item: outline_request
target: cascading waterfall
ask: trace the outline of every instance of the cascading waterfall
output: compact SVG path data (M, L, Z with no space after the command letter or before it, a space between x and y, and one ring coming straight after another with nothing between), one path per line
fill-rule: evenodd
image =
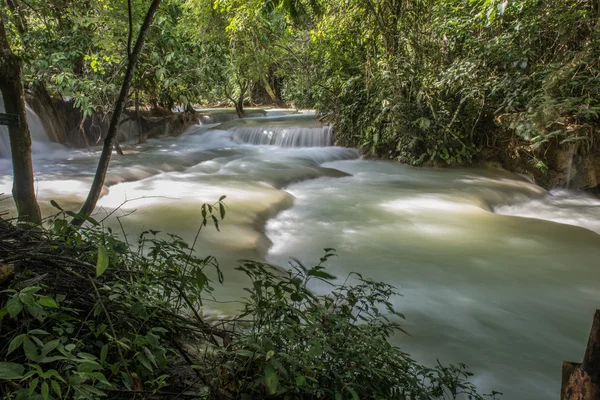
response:
M243 143L258 145L272 145L282 147L326 147L332 145L332 129L328 126L319 127L277 126L239 126L231 129L234 140Z
M41 154L45 152L48 146L51 142L48 137L39 116L26 104L27 120L32 140L32 152ZM10 158L10 143L8 131L8 127L0 125L0 158ZM4 113L5 110L3 97L0 94L0 112Z
M9 158L11 153L10 152L10 142L9 137L8 130L6 126L0 125L0 158ZM0 112L3 112L2 108L1 110L0 108Z

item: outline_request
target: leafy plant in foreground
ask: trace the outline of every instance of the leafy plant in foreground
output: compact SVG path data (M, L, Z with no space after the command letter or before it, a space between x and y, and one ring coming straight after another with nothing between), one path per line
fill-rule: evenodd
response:
M420 365L397 347L389 343L390 336L402 329L397 320L404 317L394 310L390 298L398 293L391 285L366 279L360 274L351 274L352 284L336 284L333 276L325 271L323 263L335 254L332 249L328 249L316 267L308 268L298 261L293 262L291 271L282 274L280 269L263 263L246 261L238 268L250 277L253 287L245 290L250 294L244 302L243 322L237 324L240 330L229 347L219 351L221 371L216 378L220 386L242 399L263 398L307 399L447 399L461 397L472 399L482 399L487 396L477 394L474 386L464 380L472 374L467 372L464 365L430 368ZM327 294L319 295L310 290L314 283L325 285Z
M249 277L251 282L239 316L220 321L204 319L200 311L206 298L211 296L211 283L205 273L207 268L216 268L219 282L223 279L215 258L198 258L181 238L152 231L141 232L135 247L120 239L89 217L90 226L84 229L72 226L64 218L56 218L48 230L30 229L0 221L1 242L0 266L10 260L14 265L14 277L0 289L0 394L9 399L173 398L183 395L207 399L227 398L336 399L484 399L467 380L470 375L464 365L429 368L419 364L389 342L390 336L403 329L397 321L404 316L394 311L390 298L398 293L392 286L353 274L341 285L325 270L324 263L336 253L330 248L313 268L294 260L290 272L258 261L243 261L238 269ZM212 221L217 227L226 212L221 198L218 203L202 206L200 229ZM318 294L324 286L327 294Z

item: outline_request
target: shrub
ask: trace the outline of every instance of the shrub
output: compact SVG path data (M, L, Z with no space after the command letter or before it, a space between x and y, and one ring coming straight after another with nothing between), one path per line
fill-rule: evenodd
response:
M205 269L216 269L219 282L224 278L214 257L199 258L180 237L152 231L142 232L134 246L90 218L87 229L68 225L62 212L46 229L18 226L0 221L0 333L1 337L0 392L8 399L41 399L154 398L194 397L198 398L371 399L432 399L455 398L461 394L473 399L483 399L465 379L470 375L463 365L431 368L421 366L387 340L401 328L396 319L402 316L393 310L389 298L397 293L393 287L352 274L353 284L336 284L323 265L335 253L329 248L317 266L309 268L296 261L291 271L285 272L270 265L254 261L244 261L239 268L252 282L240 316L222 322L204 319L200 311L205 300L211 297L212 286ZM221 199L218 203L204 206L200 230L212 221L217 228L226 211ZM331 287L328 295L317 295L308 288L316 280Z

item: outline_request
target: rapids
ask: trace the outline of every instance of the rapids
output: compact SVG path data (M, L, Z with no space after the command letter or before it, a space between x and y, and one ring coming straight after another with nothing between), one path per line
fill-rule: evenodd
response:
M329 271L343 280L352 271L399 286L402 296L394 300L398 310L407 316L404 326L411 336L399 334L393 340L421 362L466 362L475 373L473 380L484 391L499 390L510 400L559 399L562 360L582 359L593 311L600 306L600 200L564 190L549 193L523 178L501 170L469 168L445 169L413 168L391 162L363 160L356 150L331 146L331 129L320 125L311 114L283 116L276 112L264 117L240 120L225 115L206 119L180 137L150 140L145 145L128 145L125 156L113 156L105 193L98 205L97 220L120 208L105 224L121 230L114 216L119 216L126 232L133 238L144 228L176 233L191 243L201 221L200 205L226 195L228 213L219 233L210 228L202 232L198 252L218 256L226 281L218 290L217 298L234 301L241 296L245 279L233 270L237 260L250 257L286 266L291 256L307 262L316 262L326 247L336 248L339 256L328 261ZM35 139L37 146L46 146L53 151L34 152L38 196L45 215L55 212L48 202L53 199L65 208L76 210L88 192L99 153L60 149ZM0 159L0 192L10 193L11 172L9 159ZM220 313L237 308L236 303L212 305ZM14 207L5 200L5 209Z

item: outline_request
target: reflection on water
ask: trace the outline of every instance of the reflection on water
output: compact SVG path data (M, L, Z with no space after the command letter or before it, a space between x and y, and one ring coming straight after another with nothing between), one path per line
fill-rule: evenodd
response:
M389 162L361 160L355 150L326 146L329 132L310 115L258 118L192 128L183 137L154 140L130 150L130 155L113 157L105 194L99 202L99 217L120 207L119 216L137 210L121 221L130 236L148 228L176 233L191 242L201 222L200 205L226 195L228 213L219 233L209 228L203 233L197 251L217 255L225 272L226 285L218 290L221 299L238 299L245 280L233 271L238 258L264 259L285 266L291 256L310 262L318 260L326 246L336 248L340 256L329 261L331 272L343 279L352 271L399 286L403 295L394 302L408 318L404 323L411 336L399 335L393 339L421 361L465 362L477 373L473 380L485 390L503 390L506 399L529 400L558 398L562 359L581 360L593 311L600 305L600 271L597 267L600 251L600 220L600 200L563 190L549 193L518 176L502 171L486 169L418 169ZM50 156L43 153L35 156L36 184L42 208L49 214L51 198L65 207L76 210L88 191L98 154L63 150ZM272 138L289 131L300 140L288 142L270 140L267 145L251 136L261 131L274 132ZM10 164L0 160L0 192L11 193ZM105 223L118 227L111 218Z

